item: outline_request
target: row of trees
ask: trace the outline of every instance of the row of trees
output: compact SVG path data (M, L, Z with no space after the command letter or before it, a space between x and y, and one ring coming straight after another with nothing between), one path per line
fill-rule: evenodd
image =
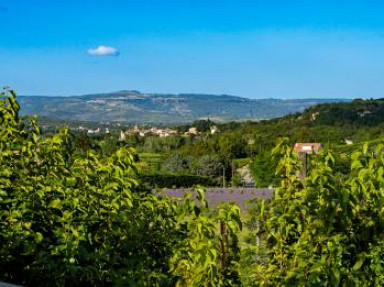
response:
M167 159L164 165L166 170L172 173L179 173L183 174L184 173L195 174L199 175L216 177L222 174L222 169L223 171L224 166L219 156L215 155L207 155L203 156L196 160L191 156L186 155L176 154Z

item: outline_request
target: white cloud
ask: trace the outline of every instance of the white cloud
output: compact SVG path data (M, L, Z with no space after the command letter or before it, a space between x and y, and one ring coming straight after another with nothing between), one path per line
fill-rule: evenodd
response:
M92 48L87 50L88 54L95 56L117 56L119 55L119 51L115 48L110 46L108 46L101 45L96 48Z

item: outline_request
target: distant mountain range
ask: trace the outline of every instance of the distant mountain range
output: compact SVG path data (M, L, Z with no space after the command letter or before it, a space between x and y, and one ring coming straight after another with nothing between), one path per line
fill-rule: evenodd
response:
M290 99L286 100L272 99L251 99L227 95L185 94L155 94L141 93L137 91L130 90L117 92L64 97L52 96L22 96L18 98L22 106L21 114L26 115L35 114L57 119L98 122L112 122L154 124L176 124L189 123L199 119L209 119L218 122L270 119L301 111L310 106L324 103L348 101L339 99Z

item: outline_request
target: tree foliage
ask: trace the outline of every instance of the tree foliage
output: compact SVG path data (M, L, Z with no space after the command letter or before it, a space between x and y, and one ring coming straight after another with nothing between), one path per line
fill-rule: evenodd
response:
M265 224L266 244L268 251L267 263L256 266L254 275L255 285L268 286L382 286L384 282L384 265L381 259L384 252L383 238L384 230L384 196L383 192L384 182L384 144L370 150L367 145L351 154L350 178L341 178L333 172L334 158L331 152L323 152L312 157L310 173L303 185L298 176L301 164L297 156L292 151L292 147L283 139L273 152L282 156L277 172L282 178L281 186L276 190L274 199L269 206L269 217Z
M191 167L193 159L191 156L187 156L180 154L177 153L172 156L168 158L164 165L167 171L171 173L180 174L182 174L189 170Z
M216 176L220 175L224 166L223 165L220 159L217 155L207 155L200 158L197 163L197 173L201 175L208 176Z
M75 152L68 128L61 129L58 133L48 137L42 136L36 123L32 120L25 122L18 115L20 107L13 91L6 90L0 97L0 280L31 286L99 286L113 285L136 286L170 286L187 282L191 286L207 286L215 286L215 282L224 282L227 271L219 268L220 262L217 256L196 261L186 250L196 251L199 245L204 246L199 252L203 255L203 250L213 254L218 250L220 233L214 227L220 219L205 216L207 208L203 190L197 189L199 204L190 196L181 201L148 193L132 192L137 184L135 173L134 153L132 149L121 147L105 158L88 147L80 153ZM229 228L236 229L233 222L239 223L239 211L234 207L223 211L220 218ZM192 269L180 269L179 261L186 262ZM193 276L199 269L199 277ZM207 238L213 240L208 245Z
M277 164L270 152L266 152L256 155L254 159L251 170L253 176L255 180L256 186L261 187L266 187L270 185L276 186L279 182L279 178L275 174Z

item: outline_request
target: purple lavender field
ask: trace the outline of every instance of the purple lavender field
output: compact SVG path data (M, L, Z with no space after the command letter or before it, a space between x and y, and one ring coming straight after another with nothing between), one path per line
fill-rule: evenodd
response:
M216 205L222 202L234 202L238 204L243 211L246 207L246 201L256 198L264 199L268 199L272 197L273 190L265 188L261 189L257 188L241 188L236 187L232 188L206 188L206 192L205 197L209 205L214 207ZM185 193L191 189L182 188L176 189L172 189L164 188L162 194L164 195L176 198L183 198Z

